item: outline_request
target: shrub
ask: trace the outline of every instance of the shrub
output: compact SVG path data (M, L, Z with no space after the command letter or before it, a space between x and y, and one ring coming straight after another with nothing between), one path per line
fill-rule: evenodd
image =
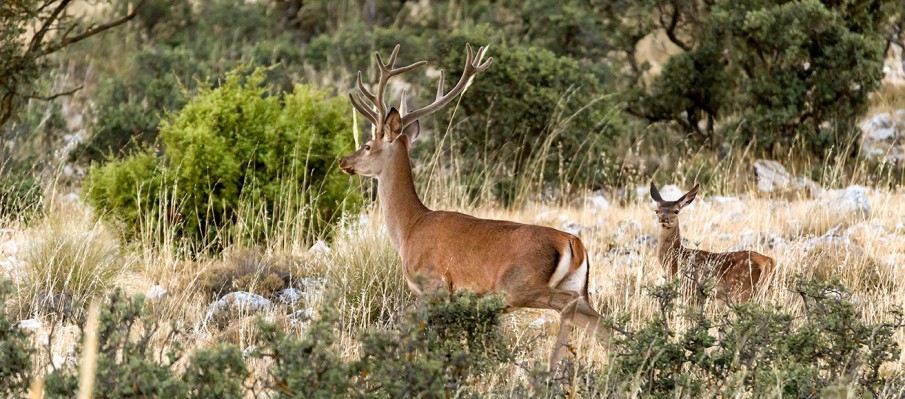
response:
M885 25L889 23L889 10L895 2L880 0L860 3L856 6L840 3L811 0L778 3L751 0L717 2L706 6L674 9L670 26L650 24L647 29L665 28L673 44L683 49L680 53L671 57L649 87L629 90L626 97L631 112L654 122L668 121L701 144L707 144L714 150L721 141L733 141L743 146L753 143L759 150L777 155L786 153L801 141L805 151L821 157L827 149L846 145L859 133L855 121L867 109L870 92L877 88L882 76ZM627 3L619 7L647 7L639 4ZM636 26L626 25L626 29L635 30Z
M606 379L587 373L588 389L607 392L611 395L633 392L645 397L697 397L709 392L717 395L762 397L780 395L784 397L815 397L845 386L856 394L877 396L892 381L879 373L883 363L899 358L900 350L893 336L904 325L901 312L893 312L893 323L865 324L850 301L850 295L834 280L827 282L798 281L795 290L804 302L806 317L800 323L781 309L753 302L731 307L729 314L714 320L700 312L690 311L681 316L689 325L681 330L669 322L677 317L678 282L674 282L650 291L658 300L660 312L637 328L628 327L628 316L612 322L612 327L622 335L614 341L614 353L618 354L602 373ZM615 386L605 383L619 381Z
M223 344L207 349L198 349L190 357L182 374L175 373L176 365L184 355L180 342L184 339L184 332L174 326L166 327L160 325L158 315L148 309L142 297L127 299L120 290L116 290L100 307L97 334L98 347L94 396L100 398L148 397L183 397L196 398L243 397L244 392L242 383L249 373L238 347ZM78 367L65 366L49 373L45 382L46 394L59 397L73 397L78 391ZM163 339L161 346L156 350L148 343ZM85 334L89 333L82 323L80 342L84 342Z
M480 162L463 162L464 173L486 174L485 169L504 164L508 169L495 171L493 178L500 180L495 193L505 201L515 194L513 175L544 181L556 181L566 188L572 184L586 185L602 181L605 170L602 163L617 139L621 137L625 127L605 89L610 75L605 69L595 74L588 71L587 65L566 56L559 56L548 50L530 45L497 45L482 33L455 34L435 44L435 54L439 65L447 69L447 91L462 72L465 43L479 44L492 43L487 54L495 59L488 70L477 76L459 104L451 106L441 115L435 139L440 140L455 111L454 135L458 135L454 150L465 159L476 159Z
M408 313L397 327L391 330L366 332L361 335L361 355L357 360L345 361L334 347L336 340L333 325L338 319L337 313L329 306L323 307L321 319L312 323L302 340L287 334L271 324L261 322L262 342L257 355L274 360L270 368L271 386L279 397L407 397L442 398L460 395L464 392L474 392L473 378L495 368L511 359L509 344L499 332L500 318L505 305L500 297L478 298L474 293L458 293L454 295L440 292L426 298L424 306Z
M258 249L242 249L227 254L222 262L216 264L199 278L200 289L207 298L217 298L231 291L245 291L259 294L265 297L271 298L284 288L292 284L292 272L286 260L263 254Z
M14 322L7 310L7 301L12 296L13 284L6 280L0 280L0 381L4 381L0 386L0 396L7 397L23 397L29 385L32 374L32 357L36 353L25 331Z
M229 73L222 86L215 89L203 89L181 110L162 122L160 135L166 156L158 160L148 153L142 153L115 164L93 169L89 174L88 198L92 205L125 222L127 227L137 230L142 225L130 223L142 219L157 206L175 209L164 216L177 220L178 234L202 244L220 243L229 236L222 229L237 226L235 237L257 241L293 224L306 223L317 231L336 216L344 206L356 204L355 197L348 198L346 181L334 165L339 154L347 151L351 141L349 120L345 117L346 105L342 99L330 97L324 92L302 84L286 95L274 95L262 86L266 70L260 69L245 75L242 69ZM146 191L151 207L143 211L137 204ZM155 190L158 182L163 182L166 190ZM150 190L138 190L145 185L151 186Z

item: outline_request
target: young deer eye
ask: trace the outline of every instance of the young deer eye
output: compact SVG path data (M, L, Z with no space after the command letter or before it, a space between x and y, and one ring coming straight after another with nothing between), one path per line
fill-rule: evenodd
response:
M370 145L366 145L368 144L364 145L364 147L363 147L365 151L370 151L371 148Z

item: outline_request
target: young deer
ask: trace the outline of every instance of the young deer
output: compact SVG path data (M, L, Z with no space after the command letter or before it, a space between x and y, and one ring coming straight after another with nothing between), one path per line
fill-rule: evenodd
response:
M503 293L509 310L519 308L541 308L558 310L561 315L561 324L551 361L552 368L562 360L571 325L575 324L591 332L602 332L602 316L590 306L588 299L589 268L587 251L578 237L551 228L497 220L481 219L455 212L429 210L420 200L413 181L409 151L419 132L419 119L434 113L462 93L475 75L487 69L493 59L480 63L486 49L481 47L475 57L470 46L466 45L466 61L464 71L457 84L445 95L442 70L435 102L425 107L408 113L403 91L400 110L388 109L384 101L385 86L390 78L423 65L423 61L404 67L393 68L400 46L396 45L387 63L376 53L380 75L374 94L365 87L358 72L358 97L350 95L353 106L374 125L373 136L358 150L340 160L340 167L345 173L376 178L379 203L384 216L389 238L401 257L407 283L416 295L439 289L451 291L466 289L482 294ZM375 110L364 104L365 97L371 102Z
M751 251L743 251L715 253L682 247L678 215L681 209L692 203L698 190L698 184L675 201L664 201L652 181L650 189L650 196L657 204L656 214L661 227L658 238L657 255L662 266L674 277L679 273L680 265L691 267L697 283L703 282L706 278L713 277L717 282L717 295L725 299L730 298L743 302L748 301L755 292L764 287L773 270L775 263L770 257Z

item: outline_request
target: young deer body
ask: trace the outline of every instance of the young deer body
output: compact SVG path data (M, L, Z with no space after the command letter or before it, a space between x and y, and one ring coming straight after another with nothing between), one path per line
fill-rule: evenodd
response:
M716 292L719 297L742 302L748 301L754 293L763 288L772 273L775 263L771 258L753 251L741 251L716 253L686 248L682 246L678 215L681 209L694 201L698 188L696 184L691 190L675 201L663 201L655 185L651 182L650 193L651 197L657 204L657 215L660 226L657 249L658 260L673 278L679 273L680 266L689 266L698 283L709 277L715 278L717 282Z
M561 324L551 360L551 368L562 359L569 333L573 324L593 332L602 332L602 317L588 303L589 262L586 249L577 237L551 228L497 220L480 219L462 213L430 210L421 201L415 189L408 150L419 134L419 119L441 108L462 92L474 75L488 68L493 59L480 64L485 48L479 49L476 60L468 45L465 70L458 83L450 92L443 94L443 79L442 70L436 102L426 107L407 114L404 91L400 112L393 108L388 111L383 101L384 89L388 78L424 64L420 62L407 67L393 68L399 46L397 45L386 65L377 54L380 76L375 95L367 90L358 77L359 97L350 96L353 104L375 127L373 136L360 149L340 160L340 169L351 175L357 174L377 179L378 197L390 240L401 257L407 283L416 295L440 289L452 291L466 289L482 294L503 293L509 309L524 308L553 309L561 313ZM363 98L370 100L377 110L365 105Z

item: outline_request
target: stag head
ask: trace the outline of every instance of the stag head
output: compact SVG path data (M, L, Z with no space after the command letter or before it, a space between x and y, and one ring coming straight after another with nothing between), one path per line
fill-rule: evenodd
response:
M444 74L441 70L436 99L427 106L408 112L405 91L403 91L399 109L387 107L384 98L386 86L390 78L404 73L426 64L426 61L421 61L399 68L394 67L400 46L395 47L386 64L378 53L375 53L379 70L379 78L374 92L367 89L362 81L362 72L358 71L357 80L358 92L349 95L353 106L373 124L372 136L363 146L353 153L340 159L340 169L351 175L359 174L364 176L377 177L383 172L385 165L395 152L408 150L420 132L419 120L434 113L448 104L466 89L470 82L476 74L485 70L491 65L493 59L489 58L481 63L487 47L480 47L476 56L470 45L466 44L466 61L464 71L457 84L448 92L444 93Z

